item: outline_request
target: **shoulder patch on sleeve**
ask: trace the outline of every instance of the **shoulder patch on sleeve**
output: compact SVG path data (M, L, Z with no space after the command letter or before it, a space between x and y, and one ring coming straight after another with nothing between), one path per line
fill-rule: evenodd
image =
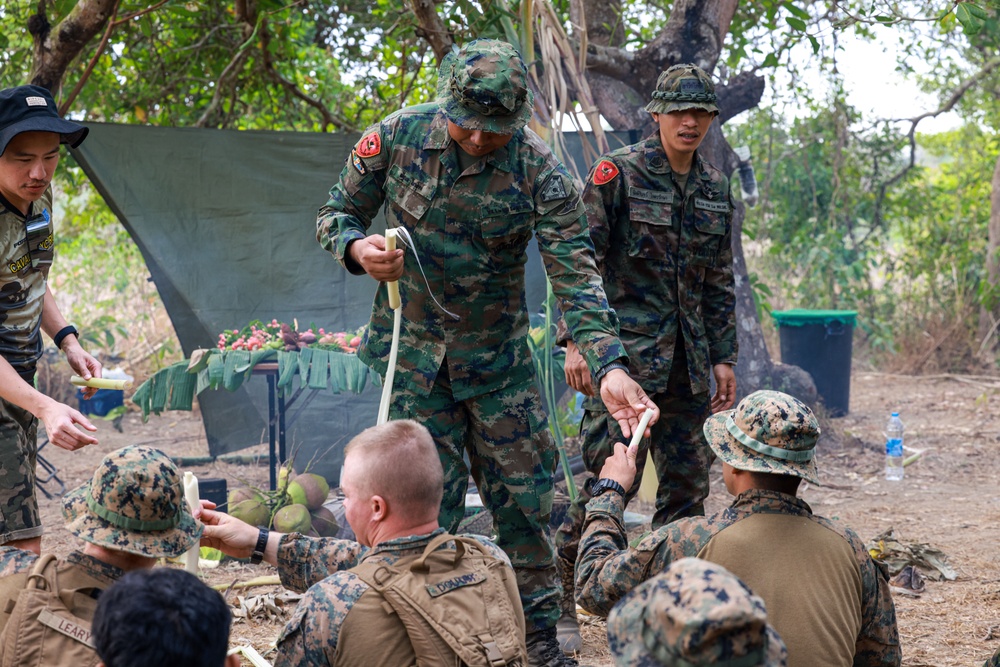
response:
M553 172L543 185L541 192L541 201L544 203L565 199L568 195L562 176L558 172Z
M603 185L613 180L619 173L618 169L612 161L603 158L598 164L594 172L593 181L595 185Z
M364 158L369 158L377 156L381 152L382 142L378 130L367 133L358 143L356 149L357 155Z
M351 161L354 167L362 176L366 174L367 170L364 164L358 155L356 151L352 151L351 156Z

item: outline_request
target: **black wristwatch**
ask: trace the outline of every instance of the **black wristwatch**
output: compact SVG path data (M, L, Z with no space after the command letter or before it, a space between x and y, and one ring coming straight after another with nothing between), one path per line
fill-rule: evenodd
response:
M250 557L250 563L255 565L262 562L269 536L269 532L266 528L260 527L259 530L258 540Z
M591 486L591 496L596 497L608 491L616 491L623 499L626 494L624 487L613 479L607 478L600 478Z

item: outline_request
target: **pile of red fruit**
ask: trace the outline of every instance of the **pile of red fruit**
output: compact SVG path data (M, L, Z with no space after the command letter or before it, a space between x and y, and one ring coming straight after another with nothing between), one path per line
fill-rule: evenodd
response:
M219 334L217 348L221 350L245 350L252 351L269 349L295 351L306 347L336 350L348 353L356 353L364 331L364 326L353 332L326 332L324 328L312 326L304 331L299 331L297 319L290 325L273 319L268 323L264 323L259 320L255 320L241 330L226 330Z

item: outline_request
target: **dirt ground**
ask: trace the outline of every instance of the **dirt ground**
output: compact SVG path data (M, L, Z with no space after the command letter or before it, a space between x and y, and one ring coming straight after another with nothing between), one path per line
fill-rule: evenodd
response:
M866 540L893 526L899 539L908 543L926 543L943 551L958 574L956 581L927 581L926 593L917 598L897 596L895 600L905 665L911 667L963 667L981 665L1000 645L1000 491L997 486L1000 457L1000 377L939 376L909 377L856 372L852 380L849 416L825 421L818 462L823 487L805 486L801 494L818 514L842 520ZM168 412L143 424L135 412L125 416L120 434L109 423L99 422L101 444L74 454L48 446L41 454L57 468L68 489L88 480L102 455L130 443L156 446L172 456L207 455L207 443L198 413ZM899 410L906 426L906 446L924 452L918 461L907 467L903 482L885 482L882 430L891 410ZM284 621L261 616L234 623L231 639L234 646L250 644L266 656ZM231 488L243 482L266 486L266 467L218 463L190 468L200 477L225 477ZM47 531L43 548L62 554L75 547L76 539L62 528L58 499L40 498ZM611 666L602 621L583 617L585 645L580 664ZM225 585L274 572L272 568L230 561L201 574L209 584ZM729 504L719 469L714 470L708 511L713 512ZM237 595L248 597L282 593L278 586L231 592L228 599L238 605Z

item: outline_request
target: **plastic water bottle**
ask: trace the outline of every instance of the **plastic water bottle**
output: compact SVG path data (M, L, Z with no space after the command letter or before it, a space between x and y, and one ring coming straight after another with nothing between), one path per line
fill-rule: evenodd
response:
M903 479L904 475L903 463L904 459L903 450L903 438L904 426L897 412L893 412L886 427L886 480L893 481L899 481Z

